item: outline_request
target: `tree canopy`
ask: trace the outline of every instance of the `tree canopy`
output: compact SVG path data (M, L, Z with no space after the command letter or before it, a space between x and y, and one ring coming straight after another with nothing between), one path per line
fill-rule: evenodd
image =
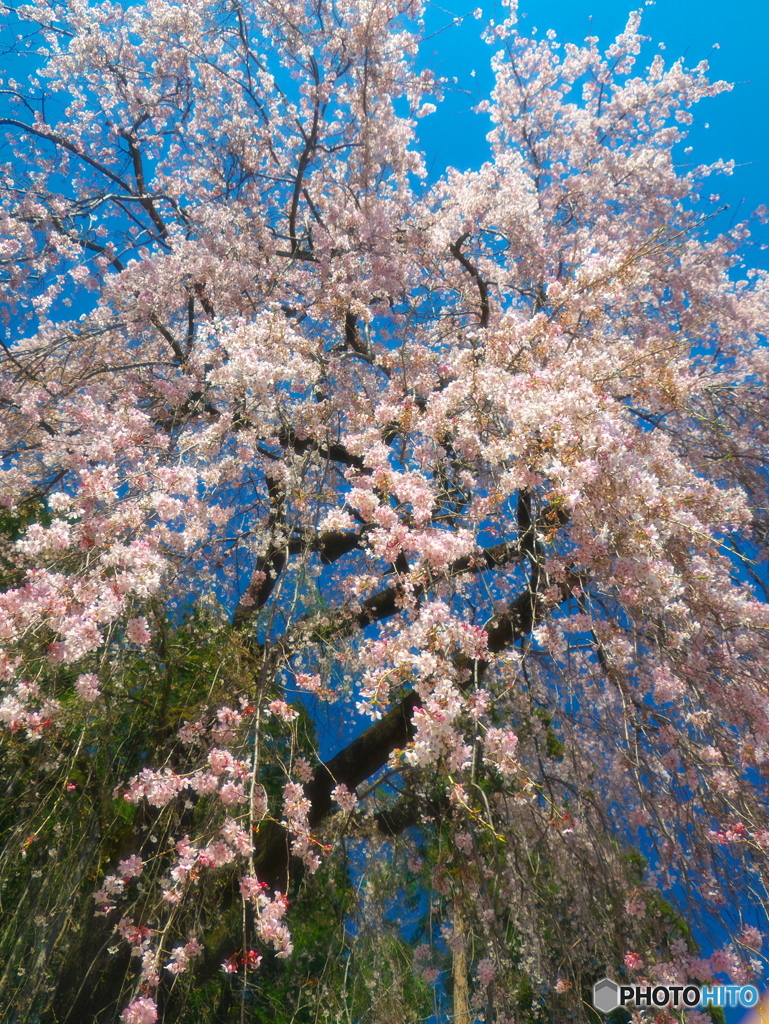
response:
M769 827L763 782L769 757L769 592L763 563L767 537L767 274L745 268L748 223L719 232L708 180L731 165L694 165L684 143L693 105L728 88L697 67L644 56L639 13L607 48L591 37L581 46L519 34L514 5L486 29L496 86L476 112L491 123L489 159L475 170L427 178L418 132L447 85L420 64L421 10L417 0L170 0L135 3L41 0L3 6L28 81L4 80L0 182L0 509L1 844L0 998L10 1022L404 1022L430 1019L515 1024L599 1020L588 994L597 977L746 982L760 977ZM714 1015L695 1010L654 1019L709 1023Z

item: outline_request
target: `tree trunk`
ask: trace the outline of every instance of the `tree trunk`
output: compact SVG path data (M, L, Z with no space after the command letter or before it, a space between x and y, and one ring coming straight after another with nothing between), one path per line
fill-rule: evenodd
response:
M460 906L455 903L453 924L456 941L453 951L453 1024L471 1024L469 1002L467 939L464 920Z

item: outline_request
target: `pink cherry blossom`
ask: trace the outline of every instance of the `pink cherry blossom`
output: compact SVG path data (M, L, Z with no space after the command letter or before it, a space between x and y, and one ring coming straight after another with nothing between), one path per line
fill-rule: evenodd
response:
M483 986L489 985L493 980L496 974L496 969L492 960L485 958L478 962L476 970L479 984Z
M332 791L331 795L342 811L346 813L351 813L357 808L358 801L356 794L349 791L346 785L342 783L335 787Z
M93 673L85 673L78 676L75 687L80 697L84 700L90 702L97 700L100 695L98 676Z
M139 877L142 873L144 865L142 857L137 855L133 855L119 862L118 867L119 872L124 879L129 879Z
M131 1002L127 1008L123 1011L120 1018L123 1024L154 1024L158 1019L157 1005L150 997L139 997Z
M295 720L298 716L299 712L292 708L284 701L277 700L270 703L268 707L269 712L287 722Z
M126 628L127 634L130 640L134 643L140 646L144 646L150 641L151 637L146 617L140 616L128 620Z

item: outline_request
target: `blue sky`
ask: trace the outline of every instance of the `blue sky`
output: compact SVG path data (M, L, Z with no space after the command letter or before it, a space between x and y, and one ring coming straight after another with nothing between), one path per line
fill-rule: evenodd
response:
M534 25L541 34L552 27L561 40L580 43L589 35L597 35L607 44L624 28L629 10L643 7L642 32L652 38L641 56L640 67L646 67L662 42L668 62L682 56L689 67L708 59L711 77L734 83L733 91L703 102L694 109L695 119L687 143L695 147L691 158L698 162L733 159L737 165L731 177L719 176L713 187L731 208L719 227L726 227L734 216L739 220L769 201L769 0L744 0L730 7L721 0L659 0L647 6L627 0L519 0L520 30L526 35ZM448 92L441 112L419 127L432 176L437 176L448 164L464 170L478 165L486 154L485 137L490 122L470 109L491 89L492 79L488 64L493 49L478 39L484 22L474 20L469 12L481 5L486 16L501 20L504 12L494 0L444 0L427 6L426 24L428 33L435 33L425 45L423 61L438 74L459 80L453 90ZM769 251L754 248L747 262L769 269ZM765 228L761 241L769 244L769 232ZM453 19L464 17L461 24L452 24Z

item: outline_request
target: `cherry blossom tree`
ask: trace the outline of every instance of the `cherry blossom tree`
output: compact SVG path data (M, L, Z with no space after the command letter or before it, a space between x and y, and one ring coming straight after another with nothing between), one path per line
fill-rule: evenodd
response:
M28 82L3 81L1 460L0 720L4 729L2 996L12 1021L420 1020L597 1021L588 992L596 977L749 981L760 977L769 823L762 783L769 757L769 595L763 564L767 534L767 275L744 269L748 224L717 232L708 180L731 165L694 166L684 143L693 105L728 88L697 67L643 55L639 13L608 47L519 35L514 7L485 29L497 83L477 116L491 119L490 157L479 169L427 181L417 129L440 101L444 84L419 66L419 0L148 0L142 4L43 0L3 6Z

